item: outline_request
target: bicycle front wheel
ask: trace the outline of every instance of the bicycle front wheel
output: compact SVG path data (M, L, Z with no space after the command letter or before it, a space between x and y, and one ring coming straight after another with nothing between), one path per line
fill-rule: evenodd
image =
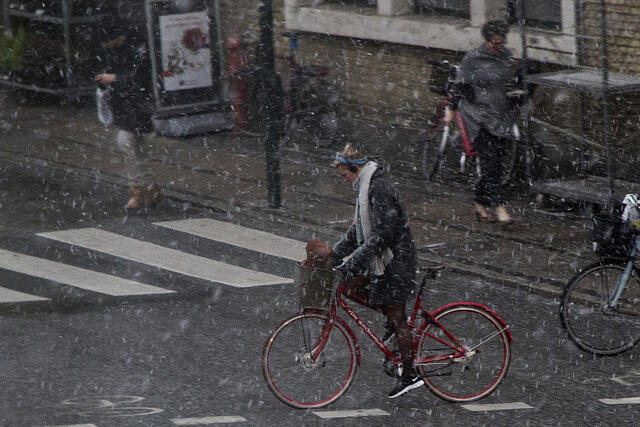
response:
M492 393L499 385L506 375L510 365L511 355L511 342L505 326L491 313L481 307L474 305L461 303L439 313L435 318L464 347L464 354L460 354L457 347L439 325L428 323L419 337L417 349L417 366L428 388L440 398L455 402L467 402L480 399ZM430 362L428 358L439 358Z
M319 408L330 404L342 396L351 384L357 369L355 346L349 334L339 322L333 324L329 338L317 359L313 361L311 355L314 346L318 345L322 329L329 320L328 312L315 313L305 312L291 317L282 322L273 332L266 342L263 350L262 361L263 374L270 389L281 401L295 408Z
M420 133L418 138L422 145L421 150L420 164L423 178L428 181L434 180L444 161L446 152L451 143L451 135L445 135L443 125L438 127L429 129Z
M627 262L623 259L605 259L587 266L578 273L567 283L561 299L560 316L562 323L572 341L581 349L596 355L614 355L629 349L640 339L640 277L638 269L634 266L624 289L614 306L609 303L614 294L617 280L623 273Z

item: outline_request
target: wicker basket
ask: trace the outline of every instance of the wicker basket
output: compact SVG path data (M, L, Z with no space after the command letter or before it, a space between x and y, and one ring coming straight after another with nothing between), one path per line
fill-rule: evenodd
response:
M295 281L298 291L298 301L300 305L306 308L328 308L330 304L332 288L334 282L335 274L332 270L306 267L298 263Z
M622 258L626 257L633 242L634 229L633 224L629 221L624 221L617 217L613 217L608 215L595 215L593 218L593 249L600 257L613 257Z

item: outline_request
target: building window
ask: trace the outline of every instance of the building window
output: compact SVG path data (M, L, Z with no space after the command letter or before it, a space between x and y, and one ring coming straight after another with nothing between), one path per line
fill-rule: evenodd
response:
M489 20L510 18L512 35L518 32L516 9L517 0L377 0L375 8L370 0L324 0L324 4L318 0L284 0L285 23L288 29L360 39L375 40L390 43L465 52L477 46L480 27ZM520 0L526 2L525 15L528 27L532 27L527 33L528 57L533 60L569 65L576 64L576 38L570 34L575 31L574 0ZM510 46L515 55L521 55L523 46L514 39ZM413 13L418 10L419 16Z
M417 13L421 14L442 15L453 16L468 19L470 18L470 0L414 0L414 5Z
M324 0L323 4L324 3L332 4L339 4L345 6L351 6L366 7L370 7L374 8L377 7L377 0Z
M524 4L524 13L525 21L527 26L550 29L558 31L562 31L562 25L561 0L538 0L534 2L522 0L508 0L508 8L509 22L513 24L518 22L520 4Z

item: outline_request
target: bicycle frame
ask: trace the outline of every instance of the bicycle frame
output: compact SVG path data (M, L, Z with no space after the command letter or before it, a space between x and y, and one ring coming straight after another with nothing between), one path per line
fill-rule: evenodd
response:
M469 139L461 112L458 110L454 110L455 118L463 140L464 153L469 156L477 156L478 153L473 149L473 143ZM446 100L440 106L436 114L432 128L437 128L440 122L450 109L450 101ZM450 125L445 123L444 127L443 136L441 143L441 149L445 144L450 132Z
M454 117L462 138L462 142L464 150L460 159L460 173L464 173L466 160L467 157L474 157L478 155L477 151L474 150L473 142L469 138L461 112L458 110L454 110ZM437 128L445 115L450 111L450 101L446 99L440 106L431 125L432 128ZM444 123L442 137L440 143L440 152L444 152L450 133L451 125ZM521 136L520 129L515 122L512 126L512 131L516 141L521 141ZM528 150L526 153L526 163L528 166L530 162ZM477 164L478 171L478 175L480 175L479 164Z
M634 238L634 244L629 254L630 259L629 260L622 275L617 279L611 295L609 296L608 301L606 308L611 309L615 309L618 301L627 284L631 274L633 267L634 259L639 253L640 240L637 235Z
M336 319L340 319L337 314L339 305L346 312L387 357L394 361L396 365L402 362L401 357L394 354L346 302L343 295L359 304L380 312L380 308L372 304L367 300L346 289L343 284L335 282L333 286L329 321L324 324L320 334L310 348L311 358L315 361L319 357L327 342ZM424 276L411 315L407 323L411 331L421 330L425 322L435 325L443 332L450 342L438 337L427 331L428 336L437 342L451 349L454 353L447 355L421 358L413 361L415 365L426 364L441 361L455 361L475 354L475 348L467 349L428 311L422 305L423 290L428 276ZM512 340L509 328L496 313L493 314L502 322L503 328L490 336L476 346L476 348L483 343L506 330L510 341ZM417 340L414 339L413 352L416 352ZM419 316L425 321L417 325L417 320ZM450 306L446 305L437 310L436 313ZM435 276L435 270L431 270L431 275ZM482 305L473 303L478 306ZM355 335L351 336L355 339Z

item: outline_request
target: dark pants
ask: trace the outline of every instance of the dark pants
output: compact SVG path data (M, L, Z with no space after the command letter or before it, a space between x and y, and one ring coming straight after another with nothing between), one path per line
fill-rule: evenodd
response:
M502 205L506 203L505 191L501 183L503 172L503 159L506 146L508 142L506 138L496 136L491 134L482 127L474 142L474 149L477 151L480 164L481 175L476 184L474 201L481 205L489 207L489 206Z

